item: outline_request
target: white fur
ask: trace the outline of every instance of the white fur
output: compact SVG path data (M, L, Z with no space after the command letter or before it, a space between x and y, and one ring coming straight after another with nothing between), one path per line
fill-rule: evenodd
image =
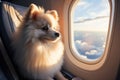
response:
M36 79L41 79L45 80L45 78L52 77L60 70L63 62L63 48L64 50L62 42L60 42L56 44L53 43L49 44L50 43L43 45L42 43L38 42L35 43L37 44L33 44L32 47L26 48L22 46L22 42L20 42L17 48L19 49L16 52L15 56L15 60L18 65L19 67L20 65L21 72L26 78L26 76L29 77Z

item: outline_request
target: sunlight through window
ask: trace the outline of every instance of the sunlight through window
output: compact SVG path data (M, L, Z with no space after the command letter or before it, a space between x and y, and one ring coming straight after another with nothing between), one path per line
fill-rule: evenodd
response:
M77 4L75 4L73 9L72 10L73 14L72 12L72 26L71 31L73 36L72 37L72 46L75 53L74 52L75 56L76 56L81 59L88 61L94 61L98 59L103 55L105 50L108 30L109 26L110 12L110 8L108 0L79 0Z

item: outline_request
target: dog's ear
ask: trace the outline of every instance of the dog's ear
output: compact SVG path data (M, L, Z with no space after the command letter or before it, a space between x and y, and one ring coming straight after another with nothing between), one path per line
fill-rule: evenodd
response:
M29 7L29 11L28 12L29 18L34 19L32 20L36 20L37 16L38 14L39 16L39 11L37 6L35 4L31 4Z
M39 11L38 7L34 4L31 4L29 7L28 11L26 15L26 19L29 19L27 18L31 19L36 20L38 15L39 15Z
M51 14L58 22L59 19L58 14L56 10L49 10L45 13Z
M39 6L38 8L40 13L44 13L45 9L44 11L44 8Z

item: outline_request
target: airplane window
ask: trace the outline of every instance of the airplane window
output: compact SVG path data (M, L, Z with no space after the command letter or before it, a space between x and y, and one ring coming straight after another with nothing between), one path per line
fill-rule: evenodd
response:
M71 46L72 44L72 49L74 52L74 56L80 59L87 61L95 61L101 58L104 53L106 45L107 38L109 26L110 13L110 9L109 0L78 0L78 1L74 6L72 9L72 15L71 13L72 19L71 25L72 23L71 30L72 39Z

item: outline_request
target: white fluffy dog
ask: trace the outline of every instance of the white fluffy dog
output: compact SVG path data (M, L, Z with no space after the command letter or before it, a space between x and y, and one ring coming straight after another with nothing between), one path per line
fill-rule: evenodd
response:
M28 11L25 16L17 32L15 32L15 38L14 36L15 41L14 43L15 51L14 60L19 69L20 73L25 77L31 79L49 80L53 80L54 75L58 80L66 80L68 79L64 78L60 71L61 67L63 63L63 59L64 47L61 39L61 35L59 31L59 26L58 22L59 18L58 19L57 11L53 10L50 10L45 12L43 8L39 7L38 8L35 4L31 4Z

